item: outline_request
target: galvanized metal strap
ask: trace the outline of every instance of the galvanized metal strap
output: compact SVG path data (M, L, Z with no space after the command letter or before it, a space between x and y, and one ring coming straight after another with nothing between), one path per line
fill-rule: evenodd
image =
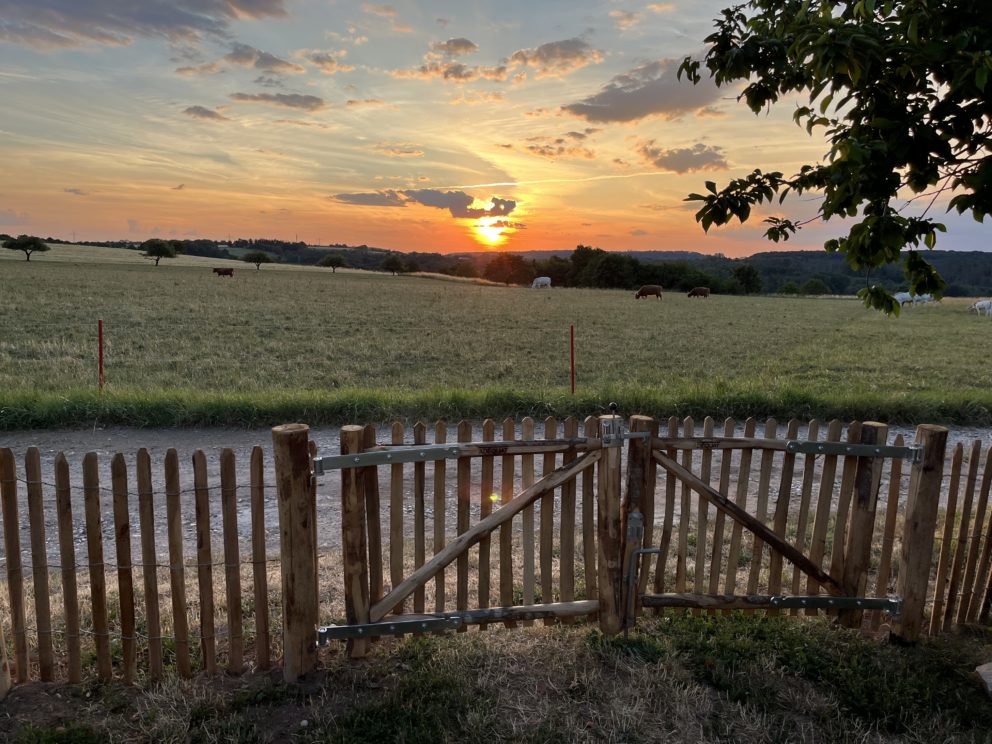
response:
M798 609L802 608L819 609L850 609L883 610L893 617L900 617L903 601L901 597L870 598L866 597L807 596L772 596L769 601L772 607L786 609Z
M834 455L865 457L876 457L902 459L915 464L922 463L924 450L923 445L915 445L899 447L895 446L838 442L819 442L811 441L791 440L786 443L786 451L792 453Z
M470 456L502 456L510 447L518 447L529 444L535 446L535 455L540 447L555 446L565 449L585 445L592 441L585 437L574 437L565 439L545 440L520 440L410 445L378 445L372 450L354 454L317 457L313 460L314 474L319 476L327 472L344 468L364 467L435 461Z
M424 632L437 632L447 630L457 630L462 624L462 618L457 615L437 617L429 617L411 620L400 620L392 622L346 625L334 625L322 626L318 628L318 645L322 646L332 640L343 640L391 635L399 635Z

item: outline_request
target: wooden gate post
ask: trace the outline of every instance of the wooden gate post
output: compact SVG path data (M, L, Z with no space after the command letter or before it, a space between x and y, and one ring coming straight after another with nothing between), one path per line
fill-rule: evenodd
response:
M346 618L349 625L368 624L370 620L370 589L367 534L367 519L364 478L365 470L361 468L341 468L342 484L342 513L343 563ZM363 448L364 427L352 425L341 428L341 455L358 454ZM347 652L351 658L362 658L367 653L368 641L364 639L350 639L347 645Z
M638 598L640 581L631 586L627 583L632 561L636 560L634 554L644 544L652 544L655 464L651 456L651 438L631 438L629 442L627 469L627 488L621 503L621 532L623 543L622 581L621 600L623 627L627 625L627 612L636 615L639 608ZM630 417L629 429L631 433L646 434L651 437L657 434L657 423L649 416L634 415ZM631 514L640 514L642 518L639 534L632 536L629 530L629 518ZM641 577L635 568L635 577Z
M604 446L597 471L598 539L599 628L605 635L615 635L622 630L623 540L621 521L621 462L622 448L615 446ZM610 433L619 434L622 419L615 415L599 416L601 436L605 440Z
M922 463L913 465L908 492L902 540L900 569L897 582L897 594L903 599L902 614L894 623L890 638L903 643L914 643L919 640L924 623L924 612L928 589L948 430L942 426L920 425L917 429L916 444L924 446Z
M309 427L303 424L287 424L272 428L276 478L281 556L284 663L284 679L291 683L315 668L318 615L317 601L313 588L317 568L315 558L316 532L311 501L313 497L310 486Z

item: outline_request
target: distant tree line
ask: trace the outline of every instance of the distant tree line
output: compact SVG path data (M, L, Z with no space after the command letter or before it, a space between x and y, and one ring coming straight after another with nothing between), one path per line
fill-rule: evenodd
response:
M156 239L171 245L176 254L244 260L246 253L262 250L273 262L327 266L334 271L340 267L399 273L427 272L462 277L480 277L503 284L529 285L536 276L550 276L553 286L564 287L635 288L643 284L659 284L669 291L687 291L696 286L707 286L716 294L827 294L852 295L869 283L880 283L893 292L908 290L909 281L897 265L874 268L870 277L847 266L842 255L816 251L771 251L740 259L682 251L614 252L579 244L572 252L543 252L538 254L481 252L452 254L421 252L406 253L363 245L353 246L338 244L319 248L277 239L238 239L228 242L205 239ZM950 296L984 296L992 294L992 252L932 251L927 257L949 285L945 293ZM147 242L122 241L87 241L87 244L146 251ZM46 237L43 243L54 244L69 242ZM0 234L0 242L12 240L11 236Z

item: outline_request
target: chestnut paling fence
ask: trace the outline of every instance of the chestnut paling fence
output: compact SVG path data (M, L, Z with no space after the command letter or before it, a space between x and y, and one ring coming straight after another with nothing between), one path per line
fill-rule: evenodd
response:
M656 420L634 416L627 437L617 441L617 417L495 423L394 427L380 440L374 426L342 428L341 454L365 458L357 468L317 452L302 424L275 428L270 455L257 446L244 463L224 449L215 467L199 449L185 470L174 448L156 463L146 449L102 463L92 452L73 465L60 453L44 473L38 450L0 452L5 587L0 592L0 690L31 679L79 681L87 676L131 682L142 678L267 668L278 662L290 680L319 664L317 625L333 625L355 656L408 621L441 617L460 630L594 620L608 634L630 627L638 617L679 607L698 612L738 610L799 614L831 613L848 626L890 631L910 641L968 623L988 623L992 593L992 519L989 508L992 455L979 441L945 450L946 429L924 426L916 432L924 454L919 461L790 448L789 441L905 446L876 423ZM782 597L880 597L900 596L903 612L894 618L877 609L783 605Z

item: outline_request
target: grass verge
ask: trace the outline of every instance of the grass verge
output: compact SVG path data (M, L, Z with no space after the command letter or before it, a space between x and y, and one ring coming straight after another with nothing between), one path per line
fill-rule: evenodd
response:
M992 656L992 636L987 633L948 637L912 648L893 647L834 627L823 621L738 614L719 616L672 614L642 622L629 640L606 638L589 626L541 627L416 638L378 644L367 661L347 661L338 647L325 657L322 670L300 685L284 685L276 674L169 681L144 689L26 685L15 688L5 706L10 716L0 722L0 734L15 742L115 742L136 741L349 743L354 742L461 742L691 741L708 742L850 741L869 742L914 741L984 742L992 736L992 707L971 671Z
M594 391L580 390L573 396L567 392L501 388L405 390L350 389L324 393L307 391L227 392L168 390L154 392L112 391L102 396L90 390L70 390L60 393L16 391L0 392L0 431L105 425L144 427L229 426L249 428L301 421L314 425L335 425L411 419L448 420L531 416L535 417L607 414L609 403L616 401L622 414L638 413L660 417L671 416L758 417L878 420L894 424L940 423L992 427L992 393L855 394L825 398L803 389L779 390L773 393L725 391L698 386L684 390L658 390L626 384Z

